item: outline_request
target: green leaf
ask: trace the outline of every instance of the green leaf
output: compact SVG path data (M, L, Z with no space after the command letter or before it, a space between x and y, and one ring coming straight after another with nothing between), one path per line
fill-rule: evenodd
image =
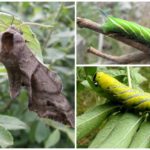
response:
M150 147L150 122L143 122L138 131L135 135L132 141L132 142L129 147L132 148L146 148Z
M35 138L38 143L40 143L45 140L48 136L50 131L49 132L48 126L47 128L43 122L39 122L37 125L35 133Z
M121 115L119 114L115 115L113 115L109 118L107 122L98 133L90 145L89 148L99 148L104 141L108 138L112 131L118 123L119 118L120 120Z
M84 69L87 76L89 75L94 76L97 70L97 67L85 67Z
M90 133L92 130L99 126L102 121L112 112L117 108L115 106L103 105L99 105L101 106L97 106L91 110L78 117L77 118L77 139L79 140Z
M5 129L4 127L0 126L0 146L4 148L8 147L9 146L13 145L13 138L10 132Z
M139 68L134 68L129 70L131 71L130 75L131 74L132 83L134 88L139 88L139 84L140 84L145 81L147 80L143 75L142 77L141 73L139 73Z
M80 82L78 82L77 85L77 89L78 93L84 90L85 89L84 85Z
M141 123L142 119L142 117L138 117L138 116L131 113L125 113L119 120L117 125L113 130L109 136L103 143L104 144L101 144L100 148L127 148L129 145L133 137Z
M31 28L27 25L22 25L23 23L21 20L16 17L14 17L15 16L6 13L0 12L0 32L6 31L7 28L11 26L12 22L12 19L13 21L13 25L15 25L15 27L23 32L23 36L26 41L28 41L27 44L28 46L36 57L42 62L43 62L42 52L41 49L40 44L36 37L36 35L32 32ZM14 20L13 20L13 16L14 18Z
M35 121L38 120L38 117L36 113L34 112L32 112L28 110L24 113L24 118L25 122L29 122L30 123ZM26 99L24 97L21 99Z
M81 83L84 87L89 88L91 88L89 82L87 80L83 80Z
M18 119L18 118L5 115L0 115L0 126L1 126L9 130L17 130L24 129L28 129L28 127L25 123Z
M51 48L47 49L47 51L48 55L46 59L47 59L51 62L53 63L54 62L58 60L64 59L66 54L67 53L63 53L65 52L59 50L55 48Z
M70 128L69 127L62 124L53 120L45 118L40 119L46 124L49 126L62 131L62 132L66 133L72 142L73 143L75 143L74 136L74 129Z
M53 147L54 146L59 142L60 138L60 133L58 129L57 129L53 131L49 136L45 143L45 148Z

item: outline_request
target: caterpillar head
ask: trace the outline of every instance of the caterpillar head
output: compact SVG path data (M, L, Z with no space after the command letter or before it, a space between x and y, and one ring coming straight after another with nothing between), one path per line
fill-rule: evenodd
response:
M98 72L94 75L93 79L93 83L94 81L95 86L101 85L101 78L103 77L104 73L102 72Z
M108 88L115 83L118 82L116 79L107 74L103 72L98 72L94 75L93 80L94 84L97 85L98 85L104 89L107 89Z
M98 86L98 84L96 80L97 73L96 72L93 78L93 81L95 86Z

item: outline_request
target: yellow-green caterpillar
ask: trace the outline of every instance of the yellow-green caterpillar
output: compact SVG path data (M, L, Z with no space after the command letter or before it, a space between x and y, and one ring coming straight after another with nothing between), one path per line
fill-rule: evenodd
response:
M103 72L97 72L94 77L93 79L94 83L97 83L102 89L107 91L115 96L117 101L118 101L126 105L139 110L142 111L149 111L150 109L150 94L148 93L133 89L129 87L118 81L118 80Z
M119 33L121 35L125 36L130 39L134 39L136 41L140 42L149 46L150 46L150 29L142 26L133 22L128 21L118 18L113 17L111 16L107 16L107 20L106 21L101 27L101 29L102 29L104 33Z

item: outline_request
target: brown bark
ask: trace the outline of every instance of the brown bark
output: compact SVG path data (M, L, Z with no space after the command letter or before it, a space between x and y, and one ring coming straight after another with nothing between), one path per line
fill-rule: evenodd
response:
M26 43L21 34L16 28L12 27L10 27L4 32L0 34L0 60L4 65L6 68L8 74L10 85L10 94L13 99L15 99L19 94L21 87L23 86L27 89L29 97L29 109L38 113L39 116L43 117L47 117L71 126L73 127L74 125L74 114L72 109L65 97L63 95L61 89L62 91L62 84L56 73L52 71L49 71L44 65L40 63L32 53L30 49L27 47Z
M104 53L103 52L92 47L88 48L87 52L88 50L88 52L100 57L104 58L108 60L110 60L116 63L123 64L128 64L134 62L144 60L142 59L147 58L149 57L150 59L150 55L140 52L136 52L120 56L114 56Z

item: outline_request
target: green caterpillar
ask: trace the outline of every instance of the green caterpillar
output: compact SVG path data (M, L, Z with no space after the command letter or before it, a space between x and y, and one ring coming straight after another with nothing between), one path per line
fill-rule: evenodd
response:
M137 24L133 22L128 21L118 18L116 18L111 16L107 16L107 20L106 21L101 27L101 29L102 29L104 33L119 33L121 35L125 36L130 39L134 39L134 40L146 45L150 46L150 29Z
M140 111L150 111L150 94L148 93L133 89L123 84L116 79L105 73L101 72L97 72L94 77L93 79L94 83L98 84L102 89L107 91L115 96L117 101L118 101L123 104L132 108L138 109Z

